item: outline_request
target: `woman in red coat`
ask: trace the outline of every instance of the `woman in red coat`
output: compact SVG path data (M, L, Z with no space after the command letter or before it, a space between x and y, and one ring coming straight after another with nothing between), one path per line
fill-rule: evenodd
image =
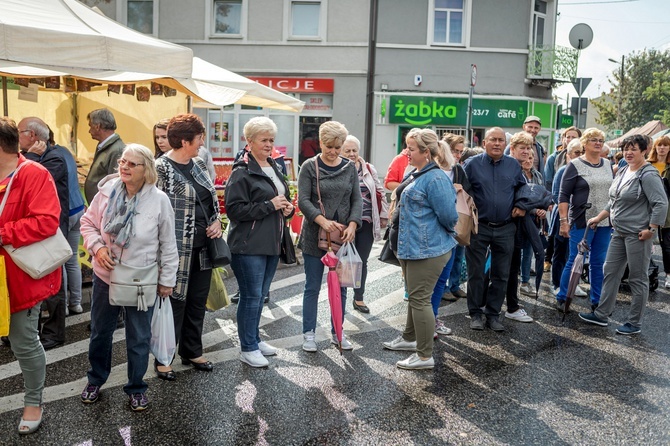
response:
M14 120L0 117L0 198L5 204L0 215L0 245L24 246L43 240L55 234L59 225L60 206L53 179L48 171L38 164L27 160L19 153L19 132ZM30 434L37 430L41 422L42 414L41 404L45 378L46 357L38 336L38 323L41 302L57 292L61 285L61 268L40 279L33 279L15 264L2 246L0 246L0 254L4 257L11 312L9 338L13 352L23 373L25 390L23 415L18 430L20 434ZM7 186L12 178L11 188L5 201Z

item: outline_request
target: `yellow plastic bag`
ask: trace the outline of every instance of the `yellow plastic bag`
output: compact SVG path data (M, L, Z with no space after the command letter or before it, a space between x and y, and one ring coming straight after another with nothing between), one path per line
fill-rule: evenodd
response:
M229 305L231 303L221 275L226 273L224 268L213 268L209 292L206 304L207 311L216 311Z
M11 314L10 313L10 304L8 290L4 256L0 256L0 336L9 336L9 327Z

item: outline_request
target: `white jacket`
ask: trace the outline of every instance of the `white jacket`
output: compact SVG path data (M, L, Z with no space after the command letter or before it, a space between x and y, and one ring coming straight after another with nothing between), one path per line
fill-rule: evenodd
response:
M145 184L139 192L134 225L135 233L130 240L128 247L123 250L111 242L109 234L102 231L103 218L109 202L109 196L115 185L120 180L118 174L111 174L102 179L98 185L99 190L86 212L81 219L81 233L83 237L85 249L93 256L103 246L108 247L113 258L117 261L122 256L122 262L132 266L146 266L159 261L159 284L168 287L174 287L176 283L176 275L179 259L176 242L175 233L174 211L166 194L158 189L152 184ZM106 283L110 284L110 272L98 265L94 257L92 262L94 274Z
M373 165L365 162L360 156L359 161L361 164L362 179L371 194L373 226L373 232L374 240L378 241L382 239L381 229L386 227L388 219L388 205L384 188L380 181L376 170ZM382 209L378 209L376 195L376 191L381 192L381 199Z

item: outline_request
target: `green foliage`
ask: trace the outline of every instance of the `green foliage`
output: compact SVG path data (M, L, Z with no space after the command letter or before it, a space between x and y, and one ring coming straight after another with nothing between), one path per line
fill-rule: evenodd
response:
M668 101L670 97L670 50L660 51L652 49L632 53L625 58L624 77L622 83L620 67L615 68L610 79L612 86L609 94L604 94L599 98L592 100L592 103L598 111L600 116L597 122L605 126L610 130L615 128L617 123L619 98L622 98L621 128L624 132L632 128L640 126L653 119L660 119L666 124L670 124L670 115Z

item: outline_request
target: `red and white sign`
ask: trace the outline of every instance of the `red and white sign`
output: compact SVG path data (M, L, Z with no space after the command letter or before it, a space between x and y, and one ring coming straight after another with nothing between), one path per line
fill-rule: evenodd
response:
M313 78L259 77L249 76L248 78L266 86L285 93L333 93L334 89L334 80L323 78Z

